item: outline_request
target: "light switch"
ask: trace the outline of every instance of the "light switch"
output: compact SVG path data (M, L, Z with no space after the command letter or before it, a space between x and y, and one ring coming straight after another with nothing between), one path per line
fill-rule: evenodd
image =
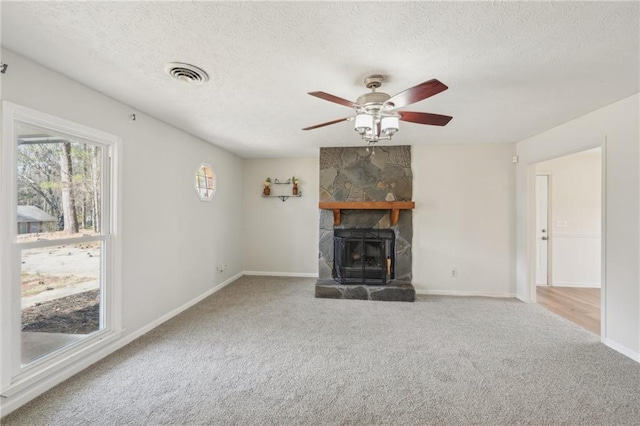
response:
M567 221L561 220L556 220L555 223L555 227L558 228L566 228L567 226Z

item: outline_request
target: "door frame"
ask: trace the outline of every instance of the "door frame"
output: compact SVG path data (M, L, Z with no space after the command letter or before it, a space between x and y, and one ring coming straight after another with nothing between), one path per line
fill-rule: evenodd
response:
M535 186L535 177L540 176L547 176L547 251L547 286L553 286L551 276L552 278L552 271L553 267L552 260L551 229L552 195L552 176L550 172L535 172L534 183ZM534 206L536 205L537 199L537 189L534 192ZM535 222L535 218L537 218L537 205L536 207L534 221L534 228L537 224ZM537 241L537 229L535 229L536 235L534 237ZM536 259L537 257L537 247L535 251ZM533 282L535 283L537 288L537 282ZM534 165L534 172L535 170L535 163Z
M546 161L570 155L596 148L601 148L601 264L600 311L601 321L600 340L604 343L607 337L606 332L607 314L606 305L606 244L607 240L606 213L607 202L606 193L606 163L607 141L605 135L600 143L588 145L566 152L554 154L548 157L537 159L533 162L526 164L527 182L527 190L530 195L527 201L527 221L526 237L528 273L527 277L528 287L528 302L537 303L535 272L536 258L536 231L535 227L536 207L535 203L536 195L535 181L536 171L536 164Z

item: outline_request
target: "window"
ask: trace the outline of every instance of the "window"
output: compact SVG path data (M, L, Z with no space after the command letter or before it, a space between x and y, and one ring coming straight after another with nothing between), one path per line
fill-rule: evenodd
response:
M116 209L115 197L117 137L6 102L3 106L4 128L2 151L4 163L2 170L2 205L13 206L2 213L2 230L2 255L1 298L2 347L11 348L12 354L2 362L2 392L15 385L35 380L45 370L63 367L72 356L105 343L119 331L119 295L116 278L119 263L115 229Z
M216 178L214 173L210 165L202 163L196 172L195 188L201 200L206 201L211 201L216 191Z

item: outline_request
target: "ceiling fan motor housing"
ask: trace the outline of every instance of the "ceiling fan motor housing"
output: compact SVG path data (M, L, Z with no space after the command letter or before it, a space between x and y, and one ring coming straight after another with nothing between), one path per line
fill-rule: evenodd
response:
M378 107L378 109L382 108L384 102L390 99L390 95L380 92L370 92L372 93L367 93L358 97L356 103L365 107L365 109L374 107Z
M356 111L374 114L383 110L384 109L390 109L394 106L391 104L385 105L385 102L391 98L391 96L385 93L374 91L381 86L383 81L383 76L379 74L372 74L365 78L364 82L367 88L372 90L372 93L367 93L358 97L356 104L364 107Z

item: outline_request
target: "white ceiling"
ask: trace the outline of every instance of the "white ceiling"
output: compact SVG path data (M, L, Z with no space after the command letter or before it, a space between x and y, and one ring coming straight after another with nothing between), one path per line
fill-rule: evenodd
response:
M389 78L381 90L392 95L434 77L449 86L449 90L402 110L432 112L455 117L445 128L403 122L393 144L478 143L507 143L521 140L639 91L639 26L640 6L638 2L185 2L2 2L2 45L120 101L245 158L312 156L323 146L350 146L362 144L350 121L310 131L300 128L351 115L351 109L306 95L310 91L324 91L353 101L367 91L361 80L370 73L381 73ZM205 69L212 79L205 85L193 87L167 77L162 66L171 61L192 63Z

